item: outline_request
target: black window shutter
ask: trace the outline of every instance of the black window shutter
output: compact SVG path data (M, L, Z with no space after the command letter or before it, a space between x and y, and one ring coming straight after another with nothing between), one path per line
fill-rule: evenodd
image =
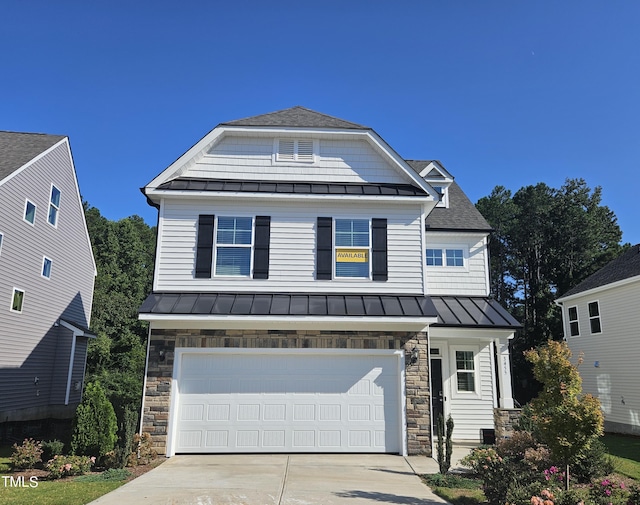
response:
M212 270L213 243L214 221L214 215L199 215L198 225L196 255L195 278L211 278Z
M256 216L255 221L255 237L254 254L253 277L255 279L268 279L269 273L269 258L270 236L270 216Z
M387 219L374 218L372 221L372 279L375 281L388 281L388 276L387 240Z
M332 217L317 217L317 237L316 278L319 280L330 280L332 277L332 257L333 253L332 248Z

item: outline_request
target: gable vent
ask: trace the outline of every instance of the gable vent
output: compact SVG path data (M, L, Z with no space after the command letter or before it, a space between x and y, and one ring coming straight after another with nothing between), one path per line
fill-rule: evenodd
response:
M276 161L285 161L314 162L314 141L305 139L279 139L277 143L277 152Z

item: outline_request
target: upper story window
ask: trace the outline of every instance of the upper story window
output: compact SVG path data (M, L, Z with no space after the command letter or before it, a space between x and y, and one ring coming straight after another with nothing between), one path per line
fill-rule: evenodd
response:
M3 233L0 232L0 256L2 252L3 237Z
M19 289L14 287L13 291L11 311L21 313L23 309L24 294L25 294L24 290Z
M334 240L335 258L335 273L336 277L364 278L369 278L370 274L370 224L368 219L335 219L335 236Z
M52 185L51 190L49 210L48 218L48 222L55 227L57 225L58 215L60 204L60 199L61 193L59 189L54 185Z
M36 211L36 205L27 199L25 205L24 220L28 222L33 225L35 221Z
M253 219L250 217L228 217L222 216L217 218L216 244L215 275L224 276L249 276L251 272L251 266L253 234Z
M317 142L310 139L277 139L275 142L275 162L290 162L313 163L315 160L315 155L317 151Z
M569 328L570 336L579 336L578 308L574 306L575 307L569 307L568 310Z
M590 325L590 329L592 334L601 333L602 329L601 328L601 324L599 306L599 301L589 302L588 306Z
M464 260L465 255L463 249L458 249L448 248L444 249L440 248L428 248L426 251L426 266L465 267Z
M42 276L48 279L51 277L52 260L50 258L44 257L43 256L42 275Z

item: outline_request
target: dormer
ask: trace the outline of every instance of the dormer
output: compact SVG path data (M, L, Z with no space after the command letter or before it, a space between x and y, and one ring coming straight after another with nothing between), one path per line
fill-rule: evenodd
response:
M435 160L430 162L421 170L419 175L435 189L440 195L440 200L436 205L436 207L440 207L449 208L449 187L453 181L453 176L437 161Z

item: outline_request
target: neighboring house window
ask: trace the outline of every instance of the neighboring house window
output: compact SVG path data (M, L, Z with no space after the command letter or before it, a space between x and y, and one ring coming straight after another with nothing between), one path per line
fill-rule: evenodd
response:
M14 287L13 292L12 303L11 307L11 311L21 313L23 308L24 294L26 293L22 290Z
M363 278L369 278L370 270L370 224L368 219L335 219L335 277Z
M34 224L35 220L36 210L36 205L30 201L26 200L24 216L24 220L30 223L30 224Z
M469 392L476 393L476 374L474 352L471 350L455 350L456 383L458 392Z
M249 276L251 272L252 243L253 229L253 219L250 217L218 217L217 223L216 240L216 249L215 274L222 276Z
M42 276L48 279L51 277L52 260L46 257L43 257Z
M579 331L578 312L577 307L569 307L568 310L570 336L579 336Z
M464 267L464 249L454 249L450 248L444 249L430 249L426 249L426 262L427 266Z
M52 185L51 190L50 202L48 218L48 222L55 227L57 224L58 215L60 204L60 198L61 194L59 189L54 185Z
M601 333L602 329L601 328L601 322L600 318L599 305L598 301L595 301L588 304L589 317L590 321L590 328L592 334Z
M275 161L279 162L288 161L311 163L315 162L316 143L310 139L277 139L275 145Z

